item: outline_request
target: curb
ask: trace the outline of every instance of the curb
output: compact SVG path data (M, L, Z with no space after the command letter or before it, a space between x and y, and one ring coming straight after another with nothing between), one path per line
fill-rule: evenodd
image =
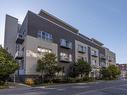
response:
M66 86L77 85L88 84L92 84L101 83L105 81L95 81L97 82L93 82L81 83L70 83L58 84L51 85L43 86L38 86L34 88L39 88L37 87L42 88L49 88L53 87Z

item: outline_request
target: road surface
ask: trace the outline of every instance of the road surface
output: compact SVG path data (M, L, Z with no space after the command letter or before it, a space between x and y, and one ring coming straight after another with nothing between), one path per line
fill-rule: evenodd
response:
M86 83L88 84L84 83L70 84L66 84L60 85L52 86L44 87L46 88L39 86L41 87L22 87L18 88L6 89L0 90L0 95L127 95L127 80L118 80L116 81L112 81L102 82Z

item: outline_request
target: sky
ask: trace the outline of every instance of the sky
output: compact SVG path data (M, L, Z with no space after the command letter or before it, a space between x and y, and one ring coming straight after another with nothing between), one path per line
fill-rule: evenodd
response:
M5 17L7 13L8 14L17 18L21 24L28 10L30 10L33 12L37 13L42 9L52 14L68 23L78 29L80 33L85 34L83 35L87 36L91 38L94 38L100 41L106 45L103 46L107 47L116 53L117 61L119 63L127 63L127 0L0 0L0 44L4 44Z

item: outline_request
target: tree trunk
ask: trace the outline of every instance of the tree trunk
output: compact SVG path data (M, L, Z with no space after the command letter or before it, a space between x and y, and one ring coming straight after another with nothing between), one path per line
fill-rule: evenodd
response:
M43 71L41 71L41 82L43 82Z

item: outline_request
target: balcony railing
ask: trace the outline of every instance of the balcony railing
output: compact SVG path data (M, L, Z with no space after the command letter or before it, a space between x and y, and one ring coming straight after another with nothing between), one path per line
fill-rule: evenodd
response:
M70 49L72 48L72 42L68 41L64 40L66 39L61 39L60 42L60 46L65 48Z
M102 62L100 63L101 67L107 67L107 64L104 62Z
M81 53L86 53L86 50L82 49L78 49L78 52Z
M112 62L112 60L110 59L107 61Z
M99 69L101 67L99 65L95 64L91 64L91 67L94 69Z
M86 47L81 45L78 45L78 52L81 53L86 53Z
M18 33L16 41L16 43L22 44L24 40L24 38L23 34L19 33Z
M106 60L106 57L105 56L101 54L100 57L102 60Z
M95 53L91 53L91 54L93 57L97 57L99 56Z
M60 61L62 62L66 62L69 63L70 61L68 57L60 57Z
M23 51L17 51L15 55L15 59L21 60L23 57Z
M73 48L70 46L72 45L66 44L61 43L60 46L65 48L69 49Z

